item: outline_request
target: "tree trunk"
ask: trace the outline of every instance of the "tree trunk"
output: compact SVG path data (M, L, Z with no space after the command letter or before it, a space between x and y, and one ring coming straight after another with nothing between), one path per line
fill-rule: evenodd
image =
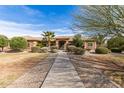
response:
M2 49L2 53L4 49L4 48L3 46Z

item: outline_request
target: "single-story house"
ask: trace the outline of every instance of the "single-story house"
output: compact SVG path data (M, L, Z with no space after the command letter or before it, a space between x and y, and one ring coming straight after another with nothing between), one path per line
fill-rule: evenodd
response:
M57 46L58 49L66 49L67 47L67 45L72 45L73 37L74 36L56 36L52 42L51 44ZM87 49L95 50L96 48L96 44L95 40L88 38L84 38L83 36L82 40L84 41L84 45L83 43L82 48ZM38 44L37 43L41 41L43 39L40 37L34 37L28 36L24 36L24 37L28 42L28 46L29 48L34 47Z

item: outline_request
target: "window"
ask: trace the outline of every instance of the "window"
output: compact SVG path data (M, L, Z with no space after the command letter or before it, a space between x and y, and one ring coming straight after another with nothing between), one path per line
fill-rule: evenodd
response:
M89 47L93 46L92 42L88 42L88 46L91 46Z

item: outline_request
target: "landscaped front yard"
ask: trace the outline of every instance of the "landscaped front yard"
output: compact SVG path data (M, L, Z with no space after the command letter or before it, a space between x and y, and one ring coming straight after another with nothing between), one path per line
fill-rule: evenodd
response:
M0 56L0 87L5 87L9 84L15 80L20 76L23 74L32 67L43 60L43 59L47 57L48 54L46 53L23 53L19 52L21 53L1 53Z

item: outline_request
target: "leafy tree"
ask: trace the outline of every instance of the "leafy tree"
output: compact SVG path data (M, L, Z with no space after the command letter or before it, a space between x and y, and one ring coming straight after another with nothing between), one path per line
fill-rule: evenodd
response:
M107 41L109 42L107 42L108 48L112 49L110 48L119 48L124 45L124 36L117 35L119 36L114 37Z
M43 32L42 37L43 35L43 40L47 42L48 44L49 49L51 45L51 42L54 38L55 37L55 33L54 32L46 31L47 32Z
M13 37L10 41L10 47L15 50L22 50L26 48L27 48L27 40L22 37Z
M78 34L74 36L73 40L73 44L77 47L82 47L83 43L83 41L80 34Z
M72 28L77 31L81 31L83 32L88 31L94 34L101 33L105 35L107 35L111 36L116 35L120 33L124 33L124 6L112 5L101 5L97 6L93 5L95 6L91 5L93 6L80 6L79 9L78 13L75 13L74 18L75 20L73 24Z
M3 52L4 47L8 46L8 41L9 41L7 37L3 35L0 35L0 46L2 49Z

